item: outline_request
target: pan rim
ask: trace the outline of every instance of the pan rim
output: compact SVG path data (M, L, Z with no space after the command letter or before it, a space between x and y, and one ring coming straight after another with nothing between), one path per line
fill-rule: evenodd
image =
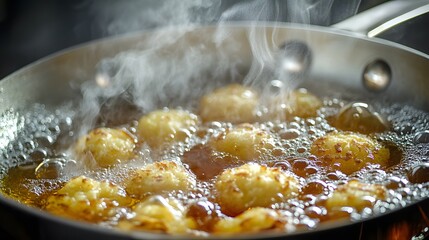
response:
M246 29L251 29L251 27L266 28L270 28L274 29L277 28L297 30L308 31L325 34L335 35L345 37L366 41L391 47L402 50L429 60L429 54L417 50L401 44L380 38L371 38L363 34L335 28L331 27L319 26L302 24L271 22L234 21L232 22L223 23L222 27ZM33 62L28 64L0 79L0 82L7 81L17 75L45 62L52 60L66 54L77 50L81 50L105 43L114 42L123 39L142 37L142 36L157 32L165 32L172 31L172 29L180 29L180 27L194 31L200 31L203 29L215 29L220 26L212 24L214 25L196 25L176 26L172 28L167 27L163 28L158 28L140 31L136 31L123 34L110 36L103 38L96 39L71 46L47 55Z

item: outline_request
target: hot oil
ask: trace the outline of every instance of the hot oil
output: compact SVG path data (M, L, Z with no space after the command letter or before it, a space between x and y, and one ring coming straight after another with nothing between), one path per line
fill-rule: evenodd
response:
M428 135L429 125L429 114L410 107L397 104L369 103L390 123L389 130L371 133L375 138L387 144L393 153L388 167L384 168L369 166L348 176L338 171L326 170L309 151L311 145L314 140L337 129L332 125L332 118L347 104L346 100L325 98L323 106L315 117L305 119L296 117L286 121L261 122L254 125L271 133L279 140L271 158L258 163L273 167L278 167L285 171L292 172L299 177L303 187L299 195L285 202L273 204L272 209L281 210L284 215L295 220L298 226L313 228L322 222L336 218L349 217L356 220L381 213L407 205L429 196L429 139ZM188 168L196 173L198 178L198 190L188 193L179 191L166 194L179 200L190 209L188 215L199 219L201 229L208 232L218 217L224 216L212 194L214 179L222 170L244 164L238 160L230 159L224 162L215 160L229 158L218 153L208 153L203 144L211 137L221 133L233 125L215 122L204 124L193 137L184 143L177 144L161 152L152 152L146 147L140 147L138 158L111 168L99 168L88 170L75 168L77 159L73 159L68 150L75 140L73 129L74 112L69 109L62 109L52 112L37 104L31 112L18 117L15 125L21 126L13 138L3 150L1 190L4 194L30 206L42 208L48 196L63 186L70 178L83 174L98 180L108 180L120 186L129 175L130 170L158 160L183 161ZM382 184L390 190L387 200L378 202L374 208L359 213L346 210L333 216L328 215L324 203L328 197L339 184L343 184L353 178L359 178L362 182ZM204 175L194 169L195 159L206 158L214 161L209 168L200 168ZM129 125L122 125L131 132L135 132L135 121L130 121ZM118 220L110 220L100 224L115 226ZM194 154L188 162L183 159L188 154ZM66 172L74 169L77 172Z
M41 171L36 171L37 167L48 159L60 159L64 148L65 140L73 136L72 123L74 112L70 110L70 106L65 106L55 111L48 111L45 106L36 104L27 113L23 114L15 113L16 119L2 118L2 121L8 121L12 129L18 129L12 138L2 138L3 141L7 141L7 146L1 149L2 154L1 169L1 189L9 196L19 201L29 205L39 207L44 197L51 192L60 188L66 179L61 177L57 173L57 169L53 169L55 161L51 161L51 165Z

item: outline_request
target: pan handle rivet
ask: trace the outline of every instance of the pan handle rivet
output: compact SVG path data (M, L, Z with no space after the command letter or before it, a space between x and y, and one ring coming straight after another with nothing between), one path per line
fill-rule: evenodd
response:
M287 42L286 42L279 46L280 54L277 63L278 64L277 69L279 72L278 77L281 79L285 77L301 77L306 74L310 67L312 60L312 53L310 49L306 43L296 40L292 40Z
M378 59L368 64L364 70L363 75L363 84L367 90L374 92L379 92L383 91L387 88L391 81L392 76L392 72L390 67L384 60Z

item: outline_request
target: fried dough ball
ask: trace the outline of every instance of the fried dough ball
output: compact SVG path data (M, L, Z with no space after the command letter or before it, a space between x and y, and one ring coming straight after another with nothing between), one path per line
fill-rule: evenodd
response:
M390 155L390 150L375 140L364 135L352 133L330 133L314 141L311 147L310 152L321 160L326 165L336 170L339 170L346 174L350 174L361 169L367 165L372 164L378 164L383 167L387 165Z
M273 101L274 111L272 115L276 116L280 116L280 118L284 118L284 117L288 118L296 116L298 117L305 118L315 117L317 115L317 111L322 105L321 100L316 96L310 93L304 88L300 88L289 93L289 95L275 97Z
M298 193L301 187L297 178L290 173L285 172L278 168L268 167L253 163L249 163L239 167L226 170L217 177L215 184L216 193L216 198L224 213L231 215L236 215L243 212L249 208L254 207L268 207L272 204L290 198Z
M326 202L326 206L328 210L337 210L343 207L352 207L358 211L362 211L366 207L372 207L377 200L385 200L388 195L388 191L384 186L376 184L370 184L362 183L357 180L350 180L347 184L341 185L333 192L332 196L328 198Z
M199 109L199 114L204 122L215 121L220 121L236 123L254 122L256 119L255 110L259 102L259 96L256 91L251 88L237 84L233 84L217 89L201 98Z
M185 212L185 208L177 201L173 199L167 199L160 196L154 196L144 201L135 205L132 212L133 216L132 218L119 222L118 227L124 230L138 230L153 231L172 234L182 234L186 233L192 229L196 228L196 222L191 218L187 218Z
M259 160L259 158L269 154L274 147L275 143L275 139L267 132L263 130L256 128L249 124L243 124L228 130L224 133L216 137L211 139L208 143L211 147L217 151L224 152L235 156L241 160L247 161L254 160Z
M75 147L75 151L77 155L86 159L93 159L100 167L108 167L124 161L130 160L134 155L134 151L136 139L131 134L126 131L121 129L105 128L97 128L87 134L79 139Z
M264 230L275 229L281 226L285 226L285 222L276 211L267 208L255 207L257 208L252 208L235 217L229 217L219 220L214 226L214 233L225 234L240 233L244 233L259 232Z
M131 175L125 183L127 193L128 193L134 197L143 198L149 195L164 193L179 190L186 191L194 189L196 184L196 177L183 167L184 166L172 161L160 161L145 166L139 169L133 171Z
M161 147L164 143L178 142L183 141L190 136L191 136L199 122L198 116L187 111L181 110L171 110L166 109L154 111L144 116L139 120L137 130L138 135L141 141L146 142L150 147L155 148Z
M124 190L108 181L98 181L84 176L80 176L70 180L59 190L50 196L48 198L45 207L46 210L57 215L77 219L92 221L100 221L112 217L116 214L119 206L125 206L130 203L130 199L127 198Z

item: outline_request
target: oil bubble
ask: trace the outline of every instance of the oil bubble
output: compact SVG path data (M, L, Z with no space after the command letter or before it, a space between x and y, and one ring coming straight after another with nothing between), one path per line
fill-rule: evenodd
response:
M44 149L39 148L37 149L36 149L29 154L31 155L29 155L32 160L36 162L40 162L45 158L47 157L47 151Z
M380 169L372 169L363 173L362 178L369 182L375 183L376 182L380 182L384 181L387 176L386 172Z
M342 130L347 131L355 131L366 134L377 132L382 132L387 130L390 128L389 124L379 113L375 112L371 106L366 103L359 102L355 102L347 105L342 108L336 117L332 124L336 127Z
M296 158L292 160L292 166L293 172L299 176L304 177L306 177L317 172L318 172L318 168L308 159L304 158Z
M390 176L387 181L385 186L389 189L396 189L404 187L408 184L408 180L404 179L405 178L400 178L396 176Z
M318 180L314 180L316 181L312 181L306 184L302 190L302 192L306 194L317 195L325 193L327 190L327 185L324 181Z
M66 160L63 158L48 158L44 160L35 168L35 176L39 179L55 179L61 176L64 166Z
M411 168L408 174L409 181L412 183L422 183L429 182L429 163L422 163Z
M287 130L283 130L279 132L279 136L283 139L286 140L295 139L299 137L300 135L300 131L296 129L285 129Z
M50 136L48 136L44 135L46 136L41 136L37 138L36 137L36 141L39 147L47 147L51 146L54 142L54 139Z
M306 152L308 150L304 147L298 147L297 150L298 153L302 153L301 154Z
M305 209L305 211L306 215L310 217L310 218L319 219L326 215L327 210L323 208L318 206L311 206Z
M60 131L60 127L56 125L55 126L51 126L47 129L53 134L58 134Z
M413 141L416 144L429 143L429 130L424 130L426 131L419 132L415 134Z
M287 161L275 161L273 165L272 163L272 167L275 167L280 168L284 171L290 170L291 168L291 164Z

